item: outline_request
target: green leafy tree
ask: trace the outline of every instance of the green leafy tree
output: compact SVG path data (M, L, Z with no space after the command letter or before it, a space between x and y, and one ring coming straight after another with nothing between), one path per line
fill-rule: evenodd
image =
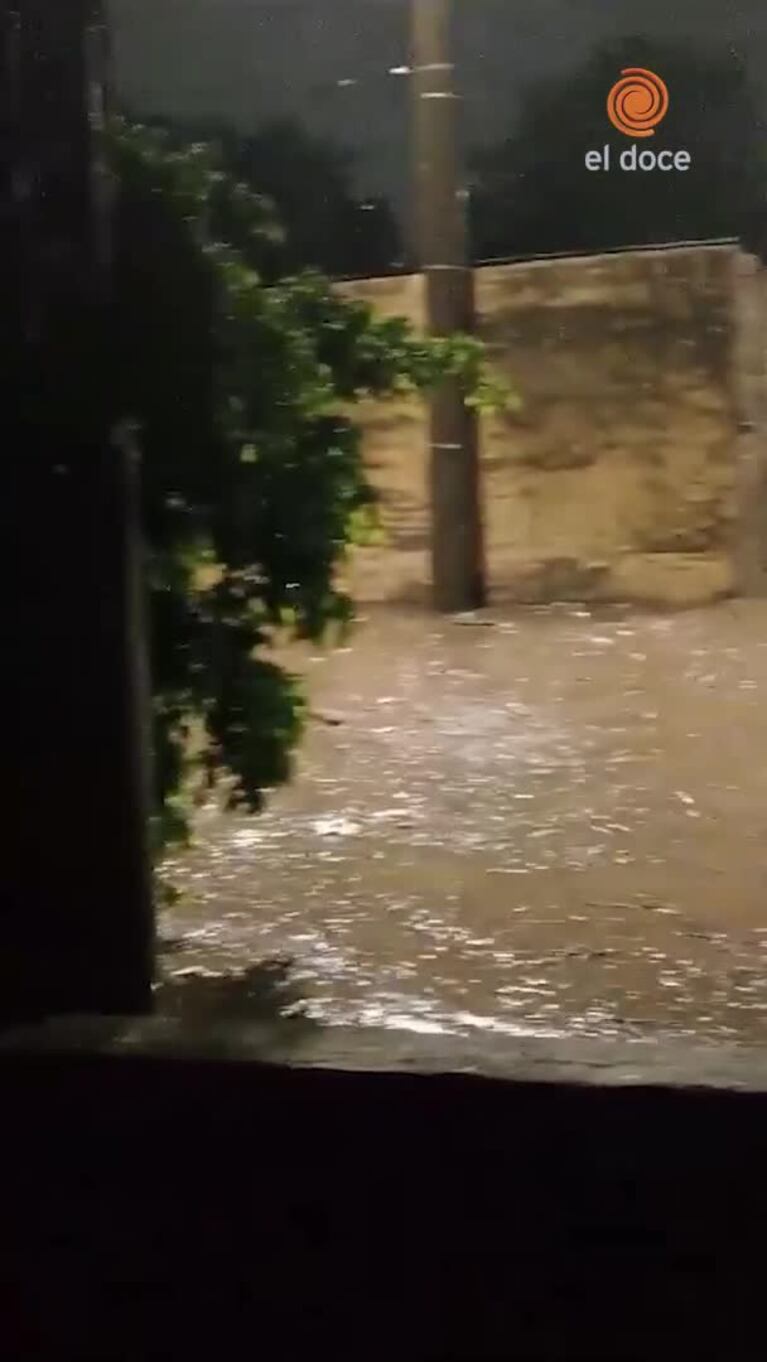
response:
M402 256L402 244L395 217L387 200L377 196L361 199L353 187L354 154L345 148L312 134L296 119L271 120L247 136L221 120L170 122L158 117L150 124L187 144L201 143L213 146L225 173L271 201L282 229L250 240L251 260L264 278L270 280L311 267L333 277L371 277L389 273Z
M462 375L468 402L496 404L502 397L485 370L482 348L466 336L433 341L415 336L404 319L377 320L366 305L341 298L321 275L309 272L266 287L251 263L280 236L267 202L225 171L205 144L178 145L168 133L117 121L109 136L118 192L115 243L116 407L136 423L143 454L144 514L149 559L157 847L185 831L183 789L195 770L212 785L223 779L230 803L258 809L263 791L285 780L306 713L300 687L268 654L282 631L313 640L351 620L351 603L336 587L336 568L371 513L373 497L364 473L358 429L347 413L356 398L430 387L448 373Z
M308 133L296 120L280 120L265 125L254 135L232 146L232 167L235 173L273 199L285 228L285 242L277 260L285 273L310 265L332 276L354 275L373 276L389 272L402 250L398 230L389 204L379 197L361 201L352 189L352 154Z

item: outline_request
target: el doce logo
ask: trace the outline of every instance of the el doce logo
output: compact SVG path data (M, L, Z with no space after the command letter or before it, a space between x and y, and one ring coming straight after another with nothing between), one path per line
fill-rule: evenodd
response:
M612 86L607 99L607 113L614 127L626 137L640 139L651 138L668 113L670 101L668 88L663 79L652 71L638 67L627 67L621 73L621 78ZM636 140L632 146L623 150L617 158L619 169L627 172L660 170L664 172L689 170L693 160L686 150L674 151L666 149L656 152L648 147L640 150ZM612 168L612 147L607 143L601 151L586 152L585 165L588 170L609 172Z
M669 105L669 94L665 82L654 73L642 68L625 68L621 78L613 87L608 96L607 109L611 121L618 130L626 135L644 138L653 136L655 127L665 118Z

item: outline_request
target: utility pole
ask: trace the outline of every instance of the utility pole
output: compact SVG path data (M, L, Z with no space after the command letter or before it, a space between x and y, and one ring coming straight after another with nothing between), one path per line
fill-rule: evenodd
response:
M110 202L102 147L108 70L106 32L99 0L0 0L0 95L3 156L1 181L3 393L0 416L5 428L0 474L0 539L3 551L2 773L5 792L0 863L0 1023L7 1025L57 1014L141 1013L151 1007L153 924L148 829L147 678L143 655L141 554L136 462L127 442L114 436L109 314Z
M427 328L434 337L474 331L474 276L469 261L466 201L461 172L461 125L458 115L461 98L456 88L452 34L453 0L411 0L413 119L413 242L416 266L425 275ZM477 416L465 406L461 381L449 378L432 397L430 417L430 482L432 525L432 576L435 607L444 613L478 609L484 602L484 570L480 496L479 440Z

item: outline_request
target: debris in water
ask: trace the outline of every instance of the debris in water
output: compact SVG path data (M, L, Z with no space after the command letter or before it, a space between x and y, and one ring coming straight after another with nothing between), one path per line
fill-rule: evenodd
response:
M479 617L472 613L455 615L452 619L452 623L459 626L468 627L477 627L492 628L496 627L495 621L488 619Z
M361 825L345 818L331 818L317 820L313 825L313 829L316 834L323 837L332 836L350 836L358 834L361 830Z

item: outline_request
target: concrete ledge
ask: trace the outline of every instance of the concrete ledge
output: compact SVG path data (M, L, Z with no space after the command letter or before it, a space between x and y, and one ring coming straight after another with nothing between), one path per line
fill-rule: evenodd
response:
M301 1019L254 1025L235 1023L198 1026L157 1018L129 1019L69 1018L0 1036L0 1063L12 1056L99 1056L190 1060L200 1063L266 1064L301 1069L313 1068L372 1074L399 1072L429 1075L468 1075L518 1083L561 1083L594 1086L700 1088L767 1093L767 1051L742 1045L696 1044L666 1039L621 1041L577 1038L545 1039L493 1035L443 1036L386 1030L337 1027L320 1028Z
M758 1053L660 1044L459 1040L342 1031L310 1034L290 1026L198 1034L160 1022L62 1022L5 1038L0 1053L4 1138L0 1240L0 1297L5 1355L97 1362L200 1356L468 1362L653 1362L762 1357L767 1127L766 1058Z

